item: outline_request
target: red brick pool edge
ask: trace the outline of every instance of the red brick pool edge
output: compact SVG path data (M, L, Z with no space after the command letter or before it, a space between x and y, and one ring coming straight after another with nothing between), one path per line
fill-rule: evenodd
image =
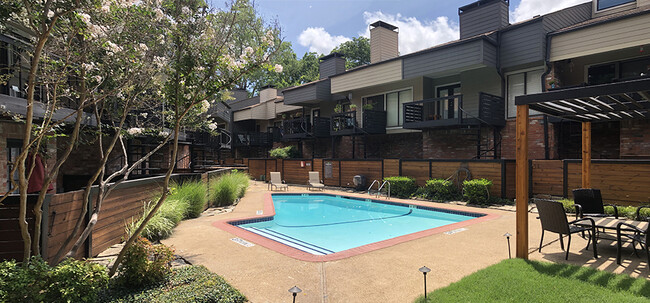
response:
M492 220L500 217L499 215L468 211L466 212L482 214L483 216L468 220L438 227L409 234L361 246L335 253L326 255L314 255L285 245L275 241L235 226L229 223L245 220L273 217L275 213L271 192L264 195L264 209L262 215L217 221L211 224L218 228L261 246L280 253L295 259L311 262L321 262L339 260L380 249L388 247L401 243L440 233L450 231L482 222ZM406 201L397 199L390 202L402 204L432 207L432 205L410 200ZM457 211L458 210L442 206L435 204L435 208Z

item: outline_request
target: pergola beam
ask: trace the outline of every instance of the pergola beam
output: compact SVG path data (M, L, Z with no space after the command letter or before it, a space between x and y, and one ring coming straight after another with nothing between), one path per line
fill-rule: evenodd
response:
M529 105L518 105L516 113L516 254L517 258L528 259L528 218L529 182L528 147Z
M591 122L582 122L582 188L591 188Z

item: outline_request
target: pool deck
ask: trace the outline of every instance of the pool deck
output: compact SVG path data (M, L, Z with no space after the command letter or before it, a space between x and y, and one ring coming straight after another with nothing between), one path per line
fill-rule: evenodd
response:
M296 285L304 291L297 296L296 302L411 302L423 292L422 274L418 270L422 265L432 269L427 278L427 290L444 287L476 271L508 258L507 243L503 236L506 232L515 233L515 213L511 211L469 207L445 203L429 202L431 206L490 214L492 219L465 226L466 230L454 233L436 233L338 260L319 262L301 261L259 245L247 247L230 240L237 236L214 226L214 222L259 216L257 212L264 209L264 198L269 194L265 183L251 181L251 186L244 197L232 212L212 216L206 215L196 219L184 221L176 228L173 235L162 243L174 246L177 252L193 264L201 264L223 277L248 297L251 302L290 302L291 296L288 289ZM624 266L617 266L615 262L616 249L613 242L605 240L599 241L600 259L593 259L592 251L585 251L586 240L574 236L569 261L564 261L564 253L560 248L556 235L548 233L541 254L537 252L540 234L540 227L535 213L529 213L531 259L570 263L616 272L623 272L632 276L649 275L644 254L639 258L630 255L631 250L624 252ZM349 193L327 189L323 192L368 198L368 195ZM290 193L311 193L304 187L290 186ZM415 202L410 200L390 199L396 201ZM514 255L514 236L511 240ZM255 239L243 239L253 243Z

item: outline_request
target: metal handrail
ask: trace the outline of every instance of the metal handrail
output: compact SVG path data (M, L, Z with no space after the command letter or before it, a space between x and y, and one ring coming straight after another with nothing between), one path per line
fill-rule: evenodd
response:
M372 187L375 183L379 185L377 186L380 186L380 181L378 180L374 180L371 184L367 191L368 191L369 196L370 195L370 191L372 188Z
M386 195L387 199L390 199L390 191L391 185L389 181L384 181L381 186L380 186L378 190L377 197L379 197L381 193L381 189L385 186L384 185L388 184L388 190Z

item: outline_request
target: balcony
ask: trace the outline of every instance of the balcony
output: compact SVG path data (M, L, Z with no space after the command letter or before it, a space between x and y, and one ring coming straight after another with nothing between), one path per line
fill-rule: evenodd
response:
M326 117L314 117L313 120L314 121L313 125L309 121L302 118L291 119L289 120L284 120L282 124L282 139L301 139L313 137L323 138L324 137L329 137L330 119Z
M273 145L273 134L266 132L250 132L246 133L235 133L233 136L233 143L235 147L241 147L245 146L252 147L269 147Z
M505 125L505 98L481 92L478 97L478 115L470 114L468 108L464 107L463 102L463 95L459 94L451 96L421 100L403 104L403 114L404 119L403 128L410 129L425 129L464 126L485 124L496 126L501 126Z
M362 115L362 127L359 127L356 118L357 115L356 111L350 111L338 114L332 115L331 135L346 135L369 134L386 134L386 111L368 110L363 110Z
M218 135L213 135L207 132L191 132L187 134L189 138L194 146L204 146L212 148L230 149L231 147L232 139L230 133L225 130L220 129Z

